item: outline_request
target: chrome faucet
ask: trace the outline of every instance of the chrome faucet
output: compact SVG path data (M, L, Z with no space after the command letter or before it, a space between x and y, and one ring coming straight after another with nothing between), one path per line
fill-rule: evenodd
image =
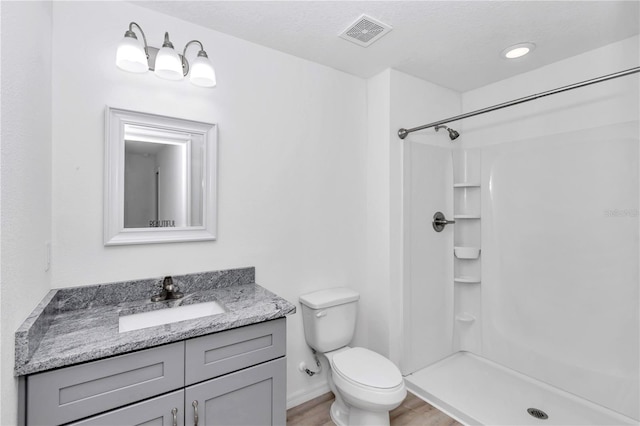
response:
M179 299L183 297L183 293L178 291L179 289L177 285L174 285L173 280L171 276L165 276L162 285L162 291L157 295L151 297L151 301L156 302L166 300Z

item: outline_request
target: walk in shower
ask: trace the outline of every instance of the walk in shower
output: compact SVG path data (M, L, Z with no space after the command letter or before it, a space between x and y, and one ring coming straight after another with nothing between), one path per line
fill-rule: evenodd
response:
M404 348L400 366L409 390L466 424L601 425L638 424L640 417L639 198L639 77L635 72L615 79L579 87L570 95L559 92L534 107L517 105L479 117L456 121L453 126L460 135L447 149L403 138L403 243L403 320ZM403 133L435 131L431 127L445 123L437 122ZM435 212L443 212L439 222L440 233L433 224ZM544 122L551 123L549 131L539 128ZM613 116L620 110L629 120Z

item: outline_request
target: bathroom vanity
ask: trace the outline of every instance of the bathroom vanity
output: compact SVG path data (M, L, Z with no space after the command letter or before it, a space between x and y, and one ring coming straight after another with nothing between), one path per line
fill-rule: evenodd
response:
M31 425L201 425L277 425L286 423L286 315L296 312L293 305L253 283L254 268L174 277L180 284L186 298L167 302L150 302L148 298L159 289L159 279L52 290L16 334L16 375L21 377L20 407L22 424ZM207 303L213 300L225 308L223 312L184 321L179 321L123 332L120 317Z

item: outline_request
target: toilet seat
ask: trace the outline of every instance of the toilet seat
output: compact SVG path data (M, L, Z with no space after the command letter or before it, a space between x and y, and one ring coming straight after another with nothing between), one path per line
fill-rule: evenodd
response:
M389 360L381 355L365 348L355 347L335 354L331 359L332 370L344 380L353 386L385 392L383 390L396 390L399 386L403 385L403 379L401 374L397 367Z
M351 412L356 408L364 412L379 413L385 413L388 422L388 412L398 406L404 399L406 395L406 387L399 370L392 362L381 355L367 349L366 348L343 348L329 354L332 381L344 401L352 407Z

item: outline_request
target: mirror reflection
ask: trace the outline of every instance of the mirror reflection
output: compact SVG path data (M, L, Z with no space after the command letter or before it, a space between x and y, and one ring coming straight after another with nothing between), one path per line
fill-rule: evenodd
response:
M153 227L158 228L199 226L203 224L202 200L203 196L203 142L202 137L163 130L162 134L153 130L130 125L125 125L125 168L124 191L124 228L138 228Z

